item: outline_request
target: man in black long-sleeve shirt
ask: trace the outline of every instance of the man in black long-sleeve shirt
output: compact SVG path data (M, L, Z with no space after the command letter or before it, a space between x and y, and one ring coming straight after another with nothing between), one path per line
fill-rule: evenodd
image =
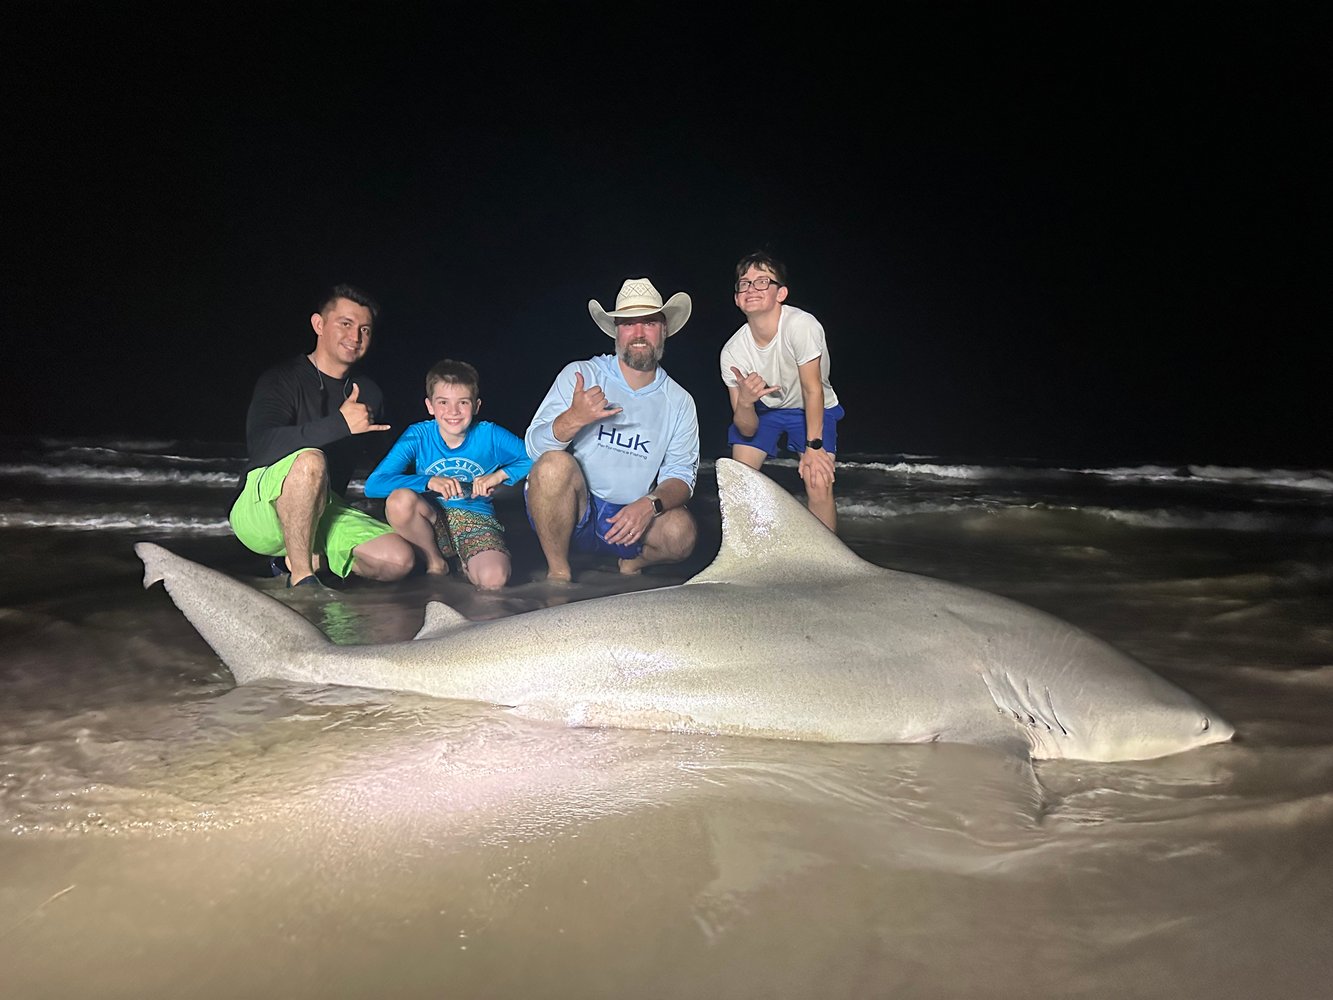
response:
M377 308L372 299L351 285L337 285L310 319L317 339L314 351L273 367L258 379L247 416L248 463L229 517L237 538L251 550L264 555L285 556L292 586L315 583L315 558L321 554L328 569L342 578L353 572L370 579L386 581L403 578L414 566L414 552L409 544L384 523L346 504L341 495L357 465L369 462L367 435L388 430L390 425L375 422L383 402L379 387L367 377L350 373L369 348Z

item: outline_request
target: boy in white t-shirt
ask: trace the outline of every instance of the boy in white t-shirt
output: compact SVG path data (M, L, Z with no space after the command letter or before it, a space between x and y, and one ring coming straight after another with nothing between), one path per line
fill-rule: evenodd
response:
M830 363L822 324L812 315L785 303L788 293L785 267L772 257L759 251L745 256L736 267L735 303L748 319L721 349L720 374L729 392L734 417L728 433L734 459L759 470L766 458L777 457L779 437L786 433L786 448L800 454L799 473L806 487L808 508L831 530L836 530L834 489L837 423L845 413L829 380Z

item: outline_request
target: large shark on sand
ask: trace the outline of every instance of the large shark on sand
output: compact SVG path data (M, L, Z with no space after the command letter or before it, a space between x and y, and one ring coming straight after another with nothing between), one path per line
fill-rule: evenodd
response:
M263 678L408 691L506 706L525 716L575 725L645 728L838 742L962 742L991 746L1032 757L1109 761L1154 758L1229 739L1234 729L1193 697L1102 641L1052 616L986 592L873 565L857 557L793 498L765 476L731 460L716 462L724 535L717 560L686 584L572 603L476 624L438 602L428 605L424 627L412 641L372 646L336 646L298 613L242 583L145 542L134 547L145 564L145 587L161 579L173 600L242 684Z

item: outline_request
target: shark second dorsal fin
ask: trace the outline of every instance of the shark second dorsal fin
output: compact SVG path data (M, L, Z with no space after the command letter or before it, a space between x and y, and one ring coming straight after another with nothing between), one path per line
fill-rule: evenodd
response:
M470 620L456 610L438 601L431 601L426 605L423 625L413 639L427 639L441 637L450 633L457 629L470 624Z
M722 515L722 544L716 560L687 583L765 583L775 581L812 581L876 574L883 571L858 557L792 496L765 475L731 459L717 459L716 468Z

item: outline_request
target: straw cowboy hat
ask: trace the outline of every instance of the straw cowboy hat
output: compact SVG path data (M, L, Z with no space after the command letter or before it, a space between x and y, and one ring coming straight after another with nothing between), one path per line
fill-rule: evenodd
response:
M614 310L608 312L595 300L589 300L588 307L593 320L609 336L616 337L615 319L662 313L665 317L665 336L670 337L684 326L690 317L692 306L690 296L683 291L675 293L664 303L661 295L647 278L626 279L617 297Z

